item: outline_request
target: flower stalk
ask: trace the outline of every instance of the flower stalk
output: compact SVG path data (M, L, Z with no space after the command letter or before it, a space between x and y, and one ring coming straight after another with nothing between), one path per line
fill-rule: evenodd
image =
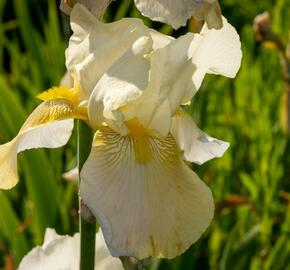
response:
M96 224L96 220L95 218L89 209L83 202L79 196L79 215L80 239L80 270L93 270L95 262L95 242ZM84 121L78 120L78 168L79 172L80 172L90 152L92 140L92 131ZM80 175L79 176L79 185L81 180Z

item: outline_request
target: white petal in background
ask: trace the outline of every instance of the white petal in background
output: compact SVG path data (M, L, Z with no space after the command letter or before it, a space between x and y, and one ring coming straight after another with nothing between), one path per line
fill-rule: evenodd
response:
M229 147L229 143L219 140L209 136L197 127L197 126L190 116L184 112L181 109L173 116L172 121L171 133L175 139L180 149L184 151L184 159L188 161L198 163L196 164L201 164L213 158L217 157L221 157L228 148Z
M187 167L183 161L174 139L170 136L164 139L159 139L147 136L142 138L123 137L106 127L96 133L91 153L83 168L81 175L82 179L80 189L81 196L86 205L90 208L99 221L101 225L107 245L113 256L133 256L139 259L143 259L150 256L172 258L177 256L183 252L193 243L198 240L201 235L206 229L213 218L214 206L212 194L210 190L191 169Z
M45 235L44 243L42 246L38 246L34 248L24 257L20 263L18 270L78 270L80 261L79 252L80 254L80 236L78 232L73 236L65 236L57 235L53 229L47 229ZM95 267L95 270L124 270L121 262L118 258L114 258L110 255L103 238L102 232L100 230L96 235Z
M209 27L210 28L218 28L222 27L221 12L219 4L217 0L134 0L137 7L143 15L148 17L153 20L162 22L170 24L173 28L177 29L181 26L185 26L187 21L190 17L195 16L199 20L205 20Z

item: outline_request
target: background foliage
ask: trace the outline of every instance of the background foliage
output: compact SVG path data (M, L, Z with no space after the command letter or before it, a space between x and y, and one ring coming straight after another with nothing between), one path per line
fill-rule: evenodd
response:
M279 52L274 48L268 48L256 41L252 26L253 17L265 10L271 12L272 26L285 43L288 39L290 24L290 0L265 0L261 1L241 0L224 0L221 4L223 13L237 29L241 37L243 53L242 68L235 80L208 75L188 110L203 129L213 136L230 142L231 146L223 158L210 161L201 166L194 165L194 169L213 191L216 203L216 216L210 227L200 240L196 243L183 255L173 260L154 260L145 267L150 270L233 269L270 269L279 270L290 269L290 197L289 193L290 175L289 137L283 132L280 112L288 111L281 101L286 92L285 83L282 78ZM6 142L15 136L26 117L39 102L33 96L53 85L57 85L65 71L64 60L64 53L70 33L68 18L58 10L58 0L0 0L0 143ZM68 146L62 149L50 150L32 150L19 155L20 184L11 191L0 191L0 269L10 270L15 268L25 253L37 244L41 244L46 227L54 227L61 234L71 234L78 230L77 199L77 189L74 183L62 181L61 173L75 166L76 140L74 135ZM117 20L125 16L141 17L130 0L114 1L104 17L105 21ZM145 23L165 33L178 36L189 29L185 28L173 32L169 26L158 23L153 23L143 18Z

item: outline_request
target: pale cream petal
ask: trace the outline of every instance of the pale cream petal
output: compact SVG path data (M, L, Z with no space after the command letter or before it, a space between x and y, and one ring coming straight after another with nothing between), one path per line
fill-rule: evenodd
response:
M157 106L152 115L152 117L148 125L148 129L158 131L159 134L166 137L171 126L171 117L167 117L171 115L171 107L169 102L166 98L159 106ZM147 115L144 113L145 114L139 116L139 120L140 119L144 121L142 117L143 116Z
M207 73L219 74L227 77L234 78L236 75L240 67L242 55L240 39L238 34L233 26L227 22L227 21L223 16L223 26L220 30L209 29L205 24L201 32L201 39L198 44L192 43L189 49L189 55L192 55L192 59L195 64L199 67L205 69Z
M153 52L150 56L151 67L148 87L138 99L125 110L133 111L125 113L129 115L135 115L142 123L147 128L156 128L160 134L165 135L169 132L171 118L178 107L182 104L190 101L199 88L206 73L210 73L219 74L230 77L234 77L239 69L241 58L241 53L239 37L234 28L228 24L225 19L223 28L219 30L209 30L205 27L201 34L195 34L189 33L175 40L173 40L165 46ZM164 117L162 122L158 121L161 107ZM168 107L171 113L164 113ZM159 125L154 123L160 123Z
M89 54L90 44L90 39L89 35L93 28L97 20L97 18L92 15L84 6L77 4L74 8L71 14L70 20L70 24L73 34L70 39L68 47L66 51L66 66L69 71L73 71L76 64L80 63Z
M171 42L175 39L174 38L170 36L163 34L153 29L149 29L150 31L150 35L153 41L153 43L152 47L154 51L158 49L162 48L166 46Z
M38 246L32 249L21 261L18 270L78 270L80 261L79 252L80 254L80 236L78 232L73 236L63 236L59 235L52 229L46 229L44 243L42 246ZM106 246L101 230L96 234L95 265L95 270L124 270L121 261L117 258L113 258L110 254Z
M17 164L17 153L28 149L44 147L47 148L56 148L65 145L69 139L71 135L73 127L73 120L69 118L73 118L78 114L73 106L67 102L58 100L60 101L47 100L38 106L30 115L21 128L17 136L10 142L0 146L0 189L9 189L13 187L18 183Z
M124 119L123 114L118 110L121 106L126 105L141 96L143 91L147 86L149 78L150 62L145 56L146 54L150 52L152 45L152 38L144 36L140 38L135 42L133 43L131 48L111 66L101 78L97 84L90 98L88 107L89 111L89 117L92 124L96 128L100 126L104 117L107 123L111 123L107 119L114 120L117 122L122 123Z
M67 70L61 79L59 83L60 86L62 87L73 88L74 84L73 78L70 72L68 71Z
M199 88L203 80L206 73L221 75L232 78L235 77L240 67L242 55L240 39L234 27L228 23L224 17L223 19L223 26L220 30L210 29L205 25L197 39L193 39L188 50L188 55L191 57L193 65L196 67L196 71L193 73L192 80L194 84L194 88L190 91L187 91L181 103L186 103L190 101L193 96Z
M84 6L77 4L73 9L71 16L71 27L73 31L73 34L70 39L68 48L66 51L66 65L69 70L75 70L82 89L87 96L90 96L96 84L103 75L110 67L114 63L128 50L137 39L143 36L149 36L149 31L142 21L138 19L127 18L111 23L103 23L97 20Z
M184 39L188 39L187 36L182 36L184 37L171 41L169 45L157 50L150 55L151 68L150 71L150 78L148 86L142 95L134 103L122 108L124 115L133 115L140 120L144 127L151 129L156 129L161 135L166 136L169 131L171 122L171 116L179 105L185 93L184 92L192 86L191 76L194 71L194 68L192 64L188 64L189 61L186 52L186 48ZM185 79L187 75L189 78Z
M197 127L195 123L189 115L180 109L172 118L172 123L171 132L181 150L185 151L184 152L184 159L188 161L198 163L196 164L201 164L213 158L217 157L221 157L228 148L229 147L229 143L219 140L209 136Z
M18 141L14 140L4 145L0 145L0 189L10 189L16 185L18 183L19 179L17 171L17 142Z
M57 148L65 145L68 141L71 135L73 127L73 120L63 120L36 127L31 128L26 130L17 137L18 145L17 149L18 153L23 151L35 148Z
M121 136L105 126L96 133L91 153L83 168L81 175L82 180L80 189L81 197L97 217L101 225L107 245L113 256L132 256L141 259L151 256L172 258L182 253L193 243L198 240L213 218L214 206L211 190L200 180L198 176L185 165L175 142L171 135L164 139L159 139L147 136L142 138L138 137Z
M208 23L210 28L219 28L222 26L221 17L221 11L217 0L156 0L135 0L136 5L143 15L148 17L153 20L162 22L170 24L173 28L177 29L181 26L185 26L187 21L190 17L195 16L200 20L204 20Z

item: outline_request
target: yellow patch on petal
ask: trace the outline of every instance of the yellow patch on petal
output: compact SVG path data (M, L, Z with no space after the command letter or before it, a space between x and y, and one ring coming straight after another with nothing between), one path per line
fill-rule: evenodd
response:
M77 100L77 92L76 90L65 87L53 87L41 93L36 96L37 98L44 101L47 100L65 100L69 102L74 104Z
M125 120L125 124L129 130L131 136L134 137L142 137L146 136L147 132L147 131L139 121L137 118L133 118L133 119L126 121Z
M71 103L63 100L47 100L40 105L30 116L23 125L19 133L20 133L34 127L48 124L52 122L62 120L75 118L76 119L80 119L87 120L88 118L85 110L78 107L74 107Z
M80 103L79 98L79 94L78 96L79 91L74 88L60 87L53 87L41 93L36 97L41 100L46 101L48 105L47 107L47 111L41 114L40 118L36 120L39 123L52 121L70 118L88 120L87 107L79 104Z
M128 135L132 140L133 142L136 161L140 163L145 163L151 160L152 156L150 144L148 138L148 131L145 127L144 129L143 125L135 118L132 119L124 122L126 126L129 130L129 135Z

